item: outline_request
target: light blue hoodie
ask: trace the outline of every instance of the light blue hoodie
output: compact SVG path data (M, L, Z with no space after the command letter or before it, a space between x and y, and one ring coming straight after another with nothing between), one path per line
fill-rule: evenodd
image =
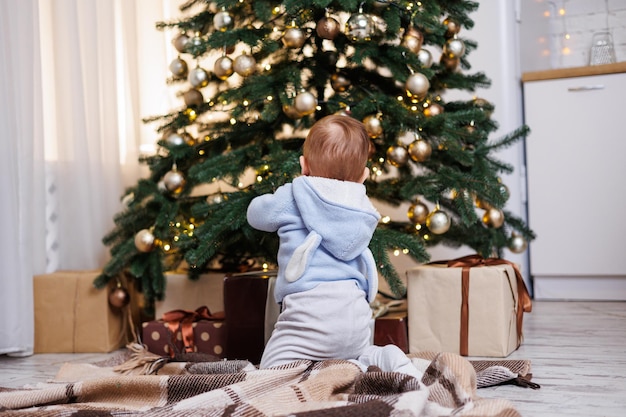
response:
M278 254L278 274L275 290L275 300L280 303L286 295L315 288L319 283L343 280L353 280L365 292L368 302L373 301L378 289L378 278L375 261L368 246L380 216L368 198L364 184L318 177L302 176L278 188L275 193L262 195L254 199L248 207L247 216L249 224L256 229L271 232L278 232L280 243Z

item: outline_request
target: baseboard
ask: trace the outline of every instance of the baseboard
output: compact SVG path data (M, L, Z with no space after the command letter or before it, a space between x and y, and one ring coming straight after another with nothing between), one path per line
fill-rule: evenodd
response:
M579 300L622 301L626 300L626 276L533 276L533 290L534 299L541 300Z

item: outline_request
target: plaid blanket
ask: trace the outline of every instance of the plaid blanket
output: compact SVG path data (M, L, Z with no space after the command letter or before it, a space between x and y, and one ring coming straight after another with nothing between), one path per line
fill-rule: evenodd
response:
M417 367L424 366L424 375L421 381L403 374L386 372L371 368L364 372L351 362L340 360L302 361L267 369L259 370L246 361L174 362L163 365L156 375L121 374L112 367L89 365L80 366L68 364L60 369L56 383L33 389L9 390L0 388L0 416L127 416L292 416L296 417L351 416L482 416L515 417L519 415L510 402L503 399L482 399L475 394L478 387L511 382L531 387L528 361L470 361L452 353L426 354L410 356Z

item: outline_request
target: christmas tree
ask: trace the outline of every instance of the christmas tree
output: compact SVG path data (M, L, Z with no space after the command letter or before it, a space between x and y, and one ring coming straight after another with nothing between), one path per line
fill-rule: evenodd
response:
M503 209L509 194L499 175L513 170L492 155L500 149L509 146L527 134L525 125L502 138L490 138L498 125L491 117L494 105L475 96L463 101L445 101L446 90L472 91L490 86L484 73L472 73L468 57L477 44L461 35L474 24L469 16L479 4L462 0L417 1L403 0L257 0L250 2L227 0L191 0L182 5L179 20L157 23L157 29L177 31L172 44L179 56L170 63L171 86L181 92L181 105L168 114L147 118L158 133L158 153L140 160L150 168L150 175L128 190L124 197L125 209L115 217L116 226L102 241L111 248L111 259L95 282L100 287L125 270L138 279L148 305L165 295L165 271L185 267L191 280L210 269L235 270L274 265L277 252L277 236L252 229L246 222L247 205L256 196L270 192L300 174L298 159L309 126L325 115L339 113L362 121L371 137L370 178L365 182L370 198L393 205L410 204L406 218L393 220L384 214L370 244L381 274L397 297L406 291L388 256L391 250L402 250L418 262L428 262L430 245L468 246L483 256L501 256L504 248L521 253L534 235L521 219Z

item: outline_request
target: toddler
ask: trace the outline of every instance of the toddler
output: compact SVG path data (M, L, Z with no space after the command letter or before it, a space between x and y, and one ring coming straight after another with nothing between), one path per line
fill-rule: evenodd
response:
M348 116L333 115L322 118L313 125L305 140L300 161L302 175L271 193L254 198L247 211L248 222L254 228L269 232L277 232L280 240L278 255L278 274L274 293L276 301L281 305L281 312L261 359L260 369L304 359L313 360L340 359L351 360L364 370L372 364L386 371L398 371L421 378L421 374L402 351L395 345L380 347L371 345L371 331L372 315L370 305L377 293L378 279L376 264L368 246L380 216L367 197L364 182L369 175L369 170L366 166L370 147L370 140L362 123Z

